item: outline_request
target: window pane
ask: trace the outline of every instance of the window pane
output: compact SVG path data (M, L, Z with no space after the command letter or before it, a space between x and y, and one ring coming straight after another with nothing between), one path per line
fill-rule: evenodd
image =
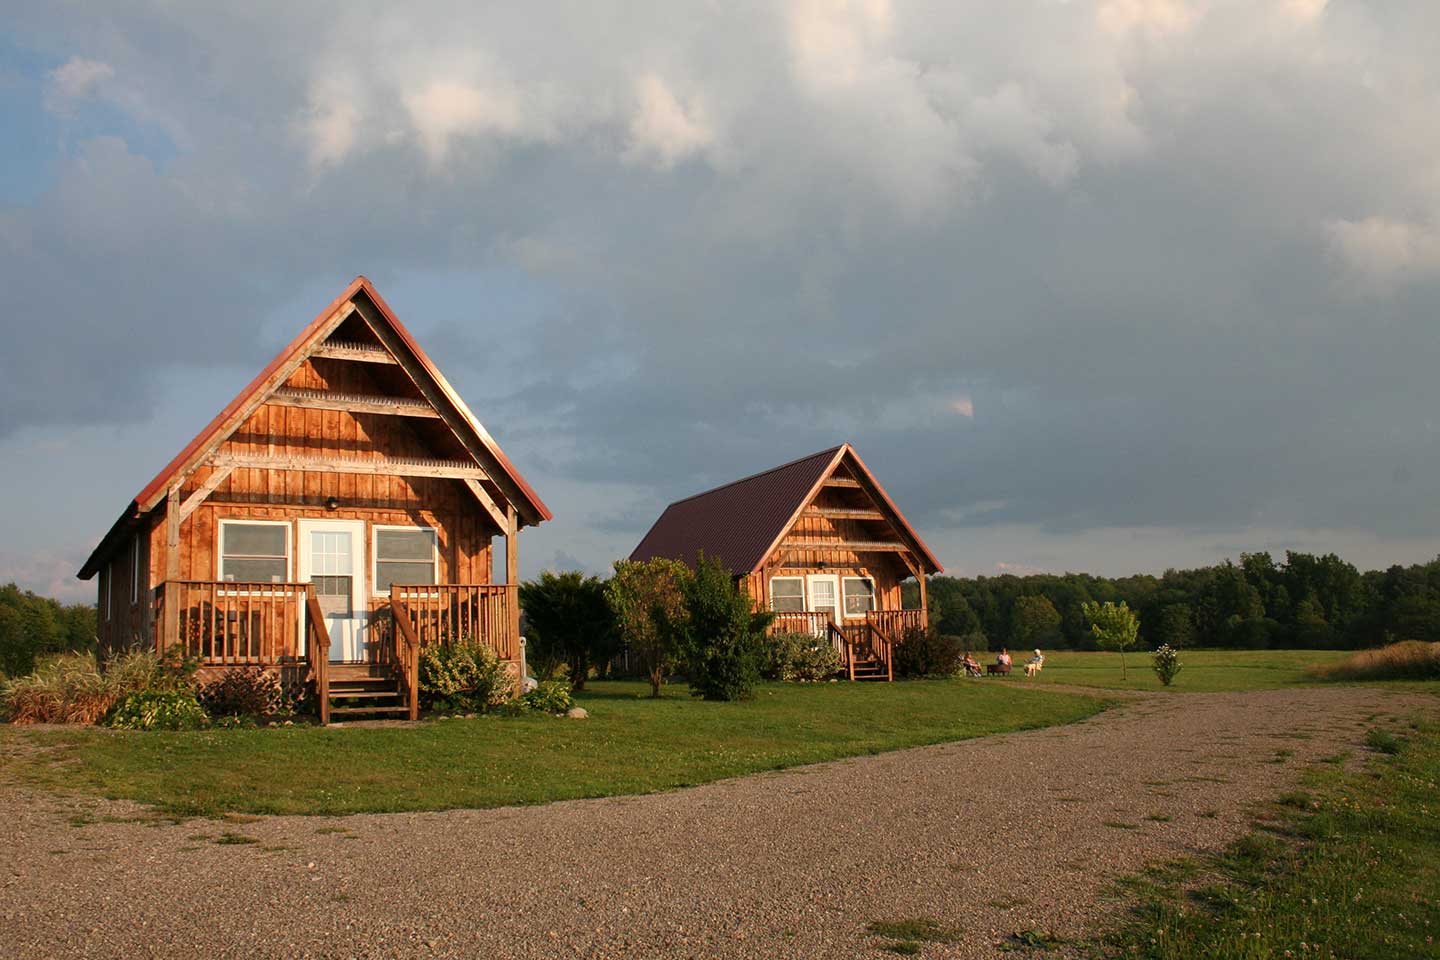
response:
M771 597L803 597L803 584L801 578L774 578L771 584Z
M222 562L221 575L222 579L228 581L253 582L286 582L287 564L285 558L244 558L226 557Z
M845 598L845 607L847 615L860 615L874 609L873 583L867 579L847 579L844 584Z
M419 584L426 585L435 583L435 572L433 563L428 559L422 563L410 561L377 561L375 592L388 592L392 584L409 585Z
M231 523L222 525L222 553L228 557L238 555L253 556L286 557L286 525L274 524L237 524Z
M435 541L433 532L428 530L381 530L376 532L376 555L378 560L407 560L432 562L434 557Z
M780 597L772 596L771 604L772 610L779 612L804 612L804 607L803 598L799 597Z

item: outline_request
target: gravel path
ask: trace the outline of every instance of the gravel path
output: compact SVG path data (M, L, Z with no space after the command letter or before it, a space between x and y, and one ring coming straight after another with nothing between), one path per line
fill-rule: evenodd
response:
M1248 805L1273 798L1296 781L1303 766L1327 755L1356 750L1369 726L1437 709L1434 698L1339 688L1141 697L1081 724L823 764L664 794L495 810L328 818L268 817L251 822L155 821L141 807L0 788L0 957L879 957L869 921L929 917L968 931L964 943L925 945L925 957L991 957L1009 934L1031 928L1079 938L1105 924L1104 884L1152 860L1217 847L1248 827ZM227 830L259 842L216 843Z

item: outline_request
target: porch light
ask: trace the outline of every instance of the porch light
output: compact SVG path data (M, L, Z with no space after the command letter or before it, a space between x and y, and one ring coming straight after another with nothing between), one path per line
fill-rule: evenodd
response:
M332 496L325 501L325 509L332 512L338 510L340 503L339 499Z

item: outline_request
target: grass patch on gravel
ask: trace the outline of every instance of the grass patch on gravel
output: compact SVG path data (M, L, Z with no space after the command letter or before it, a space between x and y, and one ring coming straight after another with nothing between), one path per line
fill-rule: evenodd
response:
M174 732L113 731L89 728L35 730L0 726L0 754L13 758L6 768L23 781L46 787L145 802L175 814L212 816L226 813L323 814L479 808L659 791L796 765L1078 721L1104 709L1104 700L1059 692L1017 691L1011 686L950 680L892 683L764 684L750 703L713 703L692 699L684 687L668 687L666 697L652 701L645 683L597 682L579 700L591 717L582 721L538 715L422 723L414 726L329 728L307 726ZM24 743L52 749L18 749Z
M1184 692L1216 692L1253 690L1317 684L1317 679L1309 673L1312 667L1321 668L1337 663L1349 655L1349 651L1303 650L1248 650L1184 649L1179 653L1183 668L1168 689L1162 685L1151 668L1148 652L1137 650L1126 654L1128 678L1122 676L1120 656L1112 652L1047 651L1044 669L1035 681L1027 681L1019 671L1002 680L1006 682L1057 684L1132 690Z
M1156 883L1157 871L1119 886L1135 904L1129 920L1105 939L1103 955L1168 960L1259 960L1287 957L1334 958L1364 957L1379 960L1440 956L1434 939L1440 932L1440 825L1435 802L1440 783L1440 726L1425 724L1397 743L1395 754L1376 752L1365 769L1350 773L1333 766L1313 767L1306 776L1306 790L1281 795L1275 806L1276 818L1263 833L1246 835L1221 854L1206 857L1185 873Z

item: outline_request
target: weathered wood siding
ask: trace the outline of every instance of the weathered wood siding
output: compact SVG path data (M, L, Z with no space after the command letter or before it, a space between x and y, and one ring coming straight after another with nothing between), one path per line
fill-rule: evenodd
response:
M912 574L896 553L857 552L841 548L838 544L896 539L897 533L887 521L838 518L818 516L802 511L799 517L767 559L761 570L744 579L750 594L761 607L768 608L770 579L777 576L807 576L811 574L833 574L843 577L869 577L875 583L876 610L902 610L901 582ZM855 487L822 486L807 507L878 511L879 507L865 490ZM796 549L792 544L813 544L833 540L838 546L826 549ZM843 467L835 475L842 478L849 478Z

